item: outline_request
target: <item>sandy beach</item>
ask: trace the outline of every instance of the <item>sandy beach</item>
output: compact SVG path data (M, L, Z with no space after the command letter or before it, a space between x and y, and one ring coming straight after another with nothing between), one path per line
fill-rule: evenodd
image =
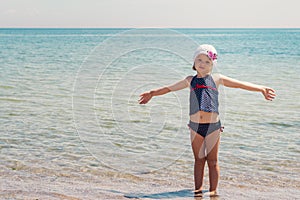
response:
M117 199L193 199L230 200L235 199L239 200L254 199L290 199L299 199L300 195L299 187L292 188L276 187L271 188L262 186L252 187L241 186L242 184L235 186L229 186L224 185L224 181L221 181L219 192L217 197L210 197L206 194L201 198L194 198L192 190L189 186L192 186L192 182L183 184L162 180L156 180L155 183L150 181L148 182L143 178L134 178L129 175L125 176L120 174L116 174L112 177L88 176L82 172L82 176L74 176L65 174L49 176L42 174L25 174L21 171L5 170L1 169L0 199L20 199L35 200L39 199L70 200Z

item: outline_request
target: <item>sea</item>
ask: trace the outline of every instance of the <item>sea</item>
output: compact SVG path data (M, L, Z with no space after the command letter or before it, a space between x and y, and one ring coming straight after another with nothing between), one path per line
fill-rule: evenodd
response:
M71 29L55 28L0 28L0 199L217 199L300 199L300 29L184 29L171 29L149 28L144 29L116 28ZM189 88L154 97L146 105L140 105L138 101L141 93L157 88L170 85L196 73L193 69L193 53L200 44L211 44L218 50L218 62L212 71L235 79L274 88L277 96L273 101L267 101L261 93L219 86L220 118L225 131L221 133L221 140L219 152L220 177L217 196L212 197L205 193L202 197L194 198L193 161L190 134L187 124L189 119ZM209 190L208 170L206 165L204 183L205 192Z

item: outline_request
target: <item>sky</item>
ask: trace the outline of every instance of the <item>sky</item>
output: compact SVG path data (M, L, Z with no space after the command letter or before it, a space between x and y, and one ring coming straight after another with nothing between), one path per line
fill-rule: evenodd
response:
M20 27L47 28L117 28L121 27L126 28L300 28L300 0L0 0L0 28Z

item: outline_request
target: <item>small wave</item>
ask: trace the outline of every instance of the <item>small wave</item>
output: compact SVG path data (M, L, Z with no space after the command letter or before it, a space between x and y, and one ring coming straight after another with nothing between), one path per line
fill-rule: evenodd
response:
M279 122L272 122L268 123L269 125L274 126L287 127L294 127L292 126L294 125L285 123Z
M0 101L4 101L15 102L19 102L17 103L22 102L23 102L25 101L21 99L9 98L0 98Z
M180 128L176 127L165 125L164 128L164 130L172 131L176 131L176 133L179 129Z
M15 87L11 86L5 85L0 85L0 88L5 89L13 89Z

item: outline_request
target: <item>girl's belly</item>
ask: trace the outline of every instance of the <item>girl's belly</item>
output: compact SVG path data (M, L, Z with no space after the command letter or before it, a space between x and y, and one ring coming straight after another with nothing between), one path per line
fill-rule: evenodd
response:
M202 111L198 111L198 112L192 115L190 115L190 119L192 122L199 123L215 123L219 121L219 114L214 112L208 112Z

